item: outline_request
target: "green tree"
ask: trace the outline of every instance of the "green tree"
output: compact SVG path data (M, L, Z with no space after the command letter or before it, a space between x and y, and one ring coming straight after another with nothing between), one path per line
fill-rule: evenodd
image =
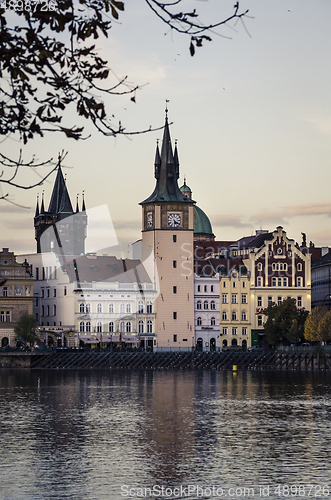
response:
M293 341L297 341L304 337L304 325L309 311L302 310L297 308L295 299L291 298L287 298L279 305L273 303L264 311L268 318L264 326L267 339L269 344L272 345L278 344L281 340Z
M29 342L31 347L34 343L39 341L39 338L36 333L36 319L34 315L30 315L26 312L21 314L18 321L17 325L14 330L16 340L21 337L25 342Z
M324 341L331 340L331 312L324 306L316 306L310 313L305 323L304 334L306 339L310 341Z

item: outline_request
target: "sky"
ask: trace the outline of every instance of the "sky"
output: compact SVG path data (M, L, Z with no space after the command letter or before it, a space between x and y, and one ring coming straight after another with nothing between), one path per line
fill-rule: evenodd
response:
M255 233L256 229L274 230L278 225L283 226L289 237L301 243L301 231L317 246L331 246L331 167L331 67L330 63L331 41L329 21L331 17L331 2L327 0L254 0L240 2L240 10L250 9L245 21L222 27L191 58L188 37L170 31L150 10L144 0L125 0L125 11L113 25L108 40L98 39L97 44L100 55L109 61L112 78L127 76L130 83L141 86L136 93L136 103L130 102L130 96L114 96L106 99L106 108L130 131L163 126L165 116L165 100L169 100L168 106L171 138L178 141L181 186L185 177L199 206L209 217L217 240L235 240ZM105 137L87 125L86 132L92 134L88 140L79 142L67 139L60 134L51 134L42 139L35 139L22 149L26 161L34 154L41 160L57 157L62 149L68 153L62 165L72 202L76 205L76 195L84 190L87 209L106 205L118 239L123 245L141 238L141 202L151 194L154 188L154 162L156 139L162 139L162 130L130 137ZM33 223L37 195L44 190L47 209L56 173L41 187L25 191L1 188L10 194L10 200L26 209L0 200L0 231L2 245L17 253L36 252ZM182 10L196 8L202 22L208 23L223 19L232 14L234 1L225 0L183 0ZM1 153L17 158L21 145L16 137L9 137L1 142ZM38 175L30 170L20 174L23 181L36 182ZM105 246L90 237L87 250L92 251ZM76 117L69 109L66 116L68 125L80 125Z

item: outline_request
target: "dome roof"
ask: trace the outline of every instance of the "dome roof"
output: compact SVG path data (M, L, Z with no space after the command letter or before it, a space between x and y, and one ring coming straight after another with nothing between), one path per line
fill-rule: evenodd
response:
M180 190L183 194L188 193L192 193L192 192L189 186L186 185L186 181L184 179L184 185L180 187Z
M200 209L197 205L193 206L193 221L194 235L203 235L214 236L213 233L211 224L209 219L202 209Z

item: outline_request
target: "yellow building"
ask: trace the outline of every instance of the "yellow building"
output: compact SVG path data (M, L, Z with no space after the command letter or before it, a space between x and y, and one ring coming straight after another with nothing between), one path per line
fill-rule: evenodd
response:
M9 252L9 248L4 248L0 253L0 337L1 347L12 346L16 346L14 329L21 314L26 313L33 314L33 284L32 271L31 267L26 260L22 263L16 262L16 257L13 252Z

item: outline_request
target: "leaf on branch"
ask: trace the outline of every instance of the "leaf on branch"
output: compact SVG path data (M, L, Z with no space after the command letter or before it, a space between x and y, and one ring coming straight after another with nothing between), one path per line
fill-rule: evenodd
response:
M191 41L189 49L190 51L190 55L193 56L194 56L195 52L195 49L192 41Z
M76 140L80 139L82 131L83 131L83 127L81 128L75 128L77 129L71 128L71 129L63 127L60 127L60 130L65 133L65 134L68 138L72 138Z

